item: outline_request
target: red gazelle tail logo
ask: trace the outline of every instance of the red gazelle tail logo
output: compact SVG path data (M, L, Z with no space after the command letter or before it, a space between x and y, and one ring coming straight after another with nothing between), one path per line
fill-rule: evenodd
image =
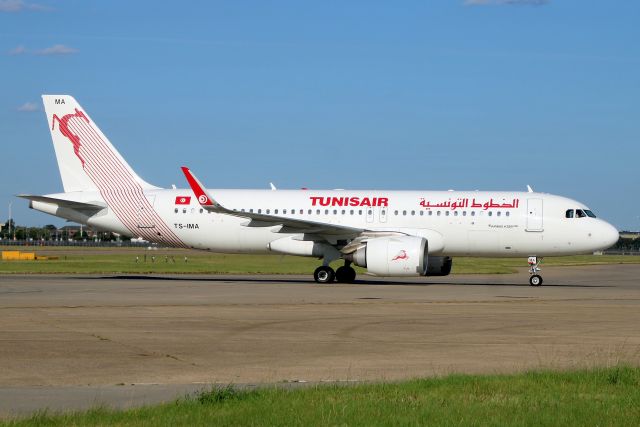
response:
M85 162L80 154L80 149L81 145L79 136L71 132L69 128L68 122L71 118L75 117L83 119L89 124L89 121L85 114L81 111L75 108L75 114L68 114L60 118L55 114L53 115L52 124L52 131L55 126L55 122L58 121L59 125L59 129L62 134L72 143L75 154L81 162L84 169Z

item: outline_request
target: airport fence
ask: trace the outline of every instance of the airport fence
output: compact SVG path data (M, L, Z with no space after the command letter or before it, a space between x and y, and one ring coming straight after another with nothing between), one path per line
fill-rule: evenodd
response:
M45 240L22 240L0 239L0 246L36 247L103 247L107 248L130 247L145 248L150 246L159 248L164 247L155 243L135 241L96 241L92 240L82 241Z
M602 252L605 255L617 255L640 256L640 250L607 250Z

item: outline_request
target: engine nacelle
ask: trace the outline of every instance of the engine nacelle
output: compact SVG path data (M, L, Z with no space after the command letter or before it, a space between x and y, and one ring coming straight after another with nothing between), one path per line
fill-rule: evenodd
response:
M423 276L427 274L428 260L428 244L425 238L414 236L401 236L399 237L384 237L372 239L367 241L365 246L360 248L350 255L350 260L358 266L366 267L369 272L376 275L385 276Z
M370 273L381 276L445 276L450 274L452 266L452 258L445 256L428 256L428 241L424 238L413 236L402 236L400 237L384 237L368 240L365 245L344 258L351 261L358 266L367 268Z

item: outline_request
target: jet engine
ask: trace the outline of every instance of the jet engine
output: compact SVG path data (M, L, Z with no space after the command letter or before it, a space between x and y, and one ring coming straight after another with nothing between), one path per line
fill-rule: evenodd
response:
M415 236L402 236L398 237L382 237L369 240L354 252L344 258L351 261L356 265L365 268L372 274L383 276L444 276L450 273L452 262L451 257L428 257L428 239Z

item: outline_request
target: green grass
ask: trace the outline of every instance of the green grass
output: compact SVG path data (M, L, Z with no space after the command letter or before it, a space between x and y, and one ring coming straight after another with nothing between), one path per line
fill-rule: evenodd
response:
M116 273L139 274L159 273L163 274L310 274L321 262L313 258L272 255L240 255L216 254L200 251L170 249L148 250L144 248L46 247L0 247L0 250L21 250L25 252L35 252L40 256L51 256L59 258L54 260L24 261L0 261L0 274L112 274ZM507 259L489 258L455 257L453 265L453 274L487 273L494 274L514 273L518 267L526 267L526 259L522 258ZM543 265L576 265L640 263L640 257L626 256L600 256L587 255L581 256L546 258ZM341 263L337 261L332 266L338 267ZM366 270L356 269L361 274ZM151 262L154 255L156 262ZM183 261L186 255L187 262Z
M445 426L637 426L640 420L640 368L620 367L571 372L544 372L509 375L454 375L442 378L422 379L399 383L385 383L344 386L317 386L294 390L275 386L257 390L243 391L230 387L215 389L171 403L121 411L102 408L85 412L57 415L44 412L27 419L8 421L9 426L92 426L96 425L151 426L209 425L224 426L250 425L254 426L291 425L300 426L323 425L376 426L416 425Z
M504 274L517 272L517 268L527 266L525 258L489 258L467 257L454 257L452 273L456 274ZM596 265L619 264L640 264L640 256L604 255L580 255L576 256L554 257L545 257L541 266L573 266Z

